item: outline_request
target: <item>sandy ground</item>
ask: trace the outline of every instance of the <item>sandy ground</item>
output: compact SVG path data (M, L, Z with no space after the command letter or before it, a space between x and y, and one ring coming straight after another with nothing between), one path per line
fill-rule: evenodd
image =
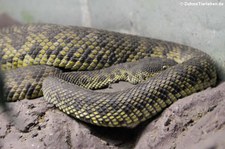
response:
M129 148L142 149L150 148L159 149L183 149L188 148L208 149L225 148L225 82L220 84L213 88L209 88L203 91L181 99L172 105L159 115L153 119L146 122L134 129L126 129L104 128L83 123L68 116L57 109L52 105L47 103L42 97L34 100L24 100L8 104L10 111L10 113L0 109L0 148L7 149L39 149L90 149L113 149L120 148L131 149ZM0 27L17 23L3 14L0 18ZM111 91L120 90L125 87L130 87L128 83L121 82L121 83L113 85L112 88L104 91Z

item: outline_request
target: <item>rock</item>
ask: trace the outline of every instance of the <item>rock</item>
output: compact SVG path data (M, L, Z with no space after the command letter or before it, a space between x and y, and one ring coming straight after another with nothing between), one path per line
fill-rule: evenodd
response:
M175 103L167 109L156 119L151 122L144 130L140 137L135 146L136 149L142 149L151 148L158 149L183 148L181 149L190 148L211 148L224 147L225 139L220 139L225 137L225 87L225 82L214 88L208 88L208 89L198 93L196 93L180 100Z
M118 149L131 149L129 148L142 149L150 148L159 149L170 149L174 148L181 149L185 148L202 149L225 148L225 82L214 88L208 88L208 89L179 100L172 105L154 119L144 123L134 129L120 129L99 127L83 123L68 116L57 109L56 109L41 98L33 100L24 100L7 104L9 111L0 109L0 149L33 149L87 149ZM4 14L0 16L0 27L18 23ZM112 85L112 89L104 90L111 92L117 90L118 92L122 88L131 86L120 82L120 84Z
M6 13L2 13L1 15L0 13L0 28L9 26L17 24L21 24L19 22L13 19L8 15Z
M13 148L17 149L23 146L24 149L37 148L67 149L72 148L95 148L101 149L110 148L110 146L102 141L101 139L91 134L91 132L88 127L78 122L77 121L56 109L52 108L47 108L47 104L42 98L34 100L24 100L13 103L9 103L8 106L10 110L10 115L6 115L5 111L0 113L0 119L4 121L0 125L0 130L1 142L2 148ZM7 123L7 119L4 119L8 116L8 121Z
M225 83L223 83L214 88L209 88L206 90L181 99L173 104L153 120L145 123L134 129L123 129L103 128L83 123L70 117L58 110L41 98L33 100L24 100L16 102L8 103L8 108L10 109L10 113L5 111L0 111L0 117L1 121L0 126L0 147L5 149L10 148L15 149L23 147L24 149L29 148L74 149L84 149L88 148L105 149L128 148L142 149L149 148L158 148L162 149L173 148L222 148L225 143L224 139L225 135Z

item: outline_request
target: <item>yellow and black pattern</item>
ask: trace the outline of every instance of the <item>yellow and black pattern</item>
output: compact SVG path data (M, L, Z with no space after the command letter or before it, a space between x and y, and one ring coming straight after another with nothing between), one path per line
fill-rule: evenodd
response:
M131 83L132 84L136 84L142 82L159 73L167 68L177 64L175 61L169 59L161 58L154 58L148 57L150 58L145 58L138 61L125 63L114 65L110 67L98 70L88 71L79 71L73 72L57 73L55 76L60 79L62 79L69 82L87 89L99 89L107 87L111 84L117 82L122 81L126 81Z
M217 75L214 64L210 57L206 54L196 49L183 45L175 43L131 35L101 30L79 27L68 27L57 25L29 25L15 26L0 30L0 56L1 66L3 70L7 70L6 74L6 85L8 100L12 101L27 98L34 98L42 95L42 90L46 100L54 104L66 113L86 122L101 126L114 127L133 127L155 115L171 104L175 101L181 98L216 84ZM99 93L84 88L98 88L119 80L126 80L134 83L141 82L141 83L132 88L120 92L112 93ZM162 65L157 68L157 72L153 75L144 73L147 68L151 72L152 67L148 67L149 64L145 63L140 64L146 69L142 70L133 68L135 61L148 57L159 59L158 62L167 61L164 65L169 68L164 71ZM101 83L95 87L88 85L92 81ZM87 71L76 73L72 76L68 71ZM75 80L81 80L84 75L83 84ZM21 76L17 75L17 71L21 71ZM128 70L126 65L131 65ZM86 70L94 70L93 73ZM132 62L125 64L119 63ZM151 77L149 80L145 77ZM84 87L76 86L79 85ZM25 82L21 84L25 80Z
M41 97L43 94L41 88L42 90L42 83L44 79L48 76L50 76L61 73L61 70L58 69L54 67L51 67L43 65L39 65L35 66L29 66L22 68L7 70L5 73L5 85L6 95L7 101L13 101L25 99L25 98L30 99Z

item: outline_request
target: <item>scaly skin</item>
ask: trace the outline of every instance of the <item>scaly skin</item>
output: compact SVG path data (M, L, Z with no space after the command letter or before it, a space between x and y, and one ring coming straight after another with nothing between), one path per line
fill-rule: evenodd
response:
M23 72L21 77L15 73L7 78L6 81L11 79L10 83L6 83L9 91L7 93L8 99L13 101L25 98L34 98L42 95L41 88L42 88L45 99L51 103L55 104L59 109L68 114L86 122L101 126L112 127L133 127L150 118L158 113L177 100L181 98L216 84L217 75L214 64L210 57L201 51L184 45L160 40L101 30L79 27L52 25L44 24L46 25L28 25L6 28L0 31L0 54L1 68L10 72L17 71L17 68L22 67L18 71ZM64 77L59 77L63 71L79 71L83 70L87 71L107 68L101 72L114 71L116 66L121 71L125 64L115 66L108 68L109 66L127 62L131 62L142 59L146 57L168 59L174 61L179 64L173 66L143 82L131 88L124 91L112 93L100 93L85 89L71 83ZM100 73L94 73L97 77L101 75ZM107 82L111 82L109 78L105 77ZM146 68L150 64L142 64ZM40 68L42 73L36 73ZM116 72L114 77L119 76Z

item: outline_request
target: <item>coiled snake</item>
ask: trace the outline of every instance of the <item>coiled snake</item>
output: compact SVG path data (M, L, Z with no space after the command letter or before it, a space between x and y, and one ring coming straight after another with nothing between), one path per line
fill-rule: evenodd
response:
M43 95L46 100L54 105L64 112L76 118L86 122L101 126L112 127L133 127L157 114L174 102L181 98L216 84L217 76L215 67L213 62L209 56L199 50L180 44L143 37L101 30L82 27L63 26L50 24L38 24L36 25L22 25L5 28L0 31L0 55L1 67L5 72L5 82L6 96L8 101L14 101L26 98L35 98ZM134 84L139 83L131 88L121 91L110 93L103 93L90 90L104 87L116 81L122 80L128 81Z

